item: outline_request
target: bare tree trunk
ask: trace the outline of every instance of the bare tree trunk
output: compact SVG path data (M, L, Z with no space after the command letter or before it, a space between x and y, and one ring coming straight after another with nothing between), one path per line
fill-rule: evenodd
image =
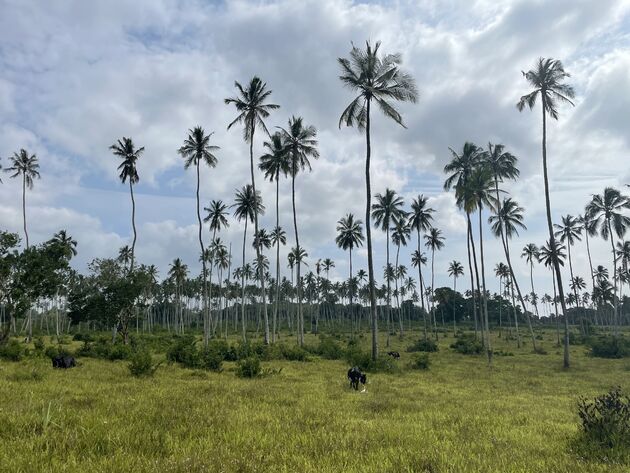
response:
M368 256L368 269L370 302L370 309L372 325L372 359L376 359L378 355L378 321L376 307L375 288L373 262L370 213L371 211L371 193L370 170L371 149L370 136L370 113L371 99L367 98L366 129L366 165L365 169L366 181L366 233Z

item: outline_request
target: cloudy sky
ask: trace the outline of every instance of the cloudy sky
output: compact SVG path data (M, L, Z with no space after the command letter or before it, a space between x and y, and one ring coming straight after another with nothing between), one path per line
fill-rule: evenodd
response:
M346 0L262 1L144 0L70 1L0 0L0 164L7 168L7 157L22 147L40 158L42 177L26 197L31 242L41 242L63 227L79 241L79 254L73 264L82 271L94 257L114 256L120 247L131 242L129 190L117 180L117 160L107 148L124 135L147 149L138 166L141 181L137 186L138 260L158 265L164 275L173 258L180 257L198 272L193 170L186 172L177 151L190 127L202 125L220 148L217 168L202 170L202 204L216 198L232 203L235 189L249 182L248 152L240 131L225 129L236 113L222 99L234 95L234 81L247 82L254 74L266 81L279 108L268 118L268 127L282 126L295 114L317 128L321 158L297 182L298 223L311 268L317 258L332 257L336 262L335 278L347 275L347 256L334 245L336 221L346 213L364 214L364 138L353 129L338 129L338 117L353 95L339 83L337 57L347 56L352 44L381 40L383 52L401 52L404 66L415 78L422 96L417 104L401 106L407 130L377 115L373 122L373 191L382 192L389 186L403 195L407 203L419 193L427 195L437 212L436 225L446 236L446 248L436 256L436 284L450 284L445 271L450 260L466 261L465 222L442 187L449 148L460 149L465 141L502 143L520 159L521 179L505 187L526 209L527 232L513 242L516 254L526 242L544 243L546 233L540 151L540 111L518 113L514 103L529 89L521 74L540 56L562 59L577 93L575 108L562 108L560 120L549 124L549 161L554 218L581 213L591 194L630 182L630 120L630 2L613 0L350 1ZM4 173L0 187L0 228L21 233L21 184ZM268 210L261 225L273 227L274 187L257 176ZM281 224L290 230L290 182L281 182ZM243 228L235 220L222 236L239 252ZM500 244L489 237L486 247L487 267L492 268L501 258ZM588 279L585 246L574 247L575 271ZM610 264L609 245L599 239L592 244L596 262ZM377 274L384 265L384 235L374 232ZM552 291L548 271L537 268L537 291ZM354 267L366 267L365 251L359 251ZM529 276L525 261L517 261L520 278ZM408 266L411 248L401 250L401 261ZM261 137L255 142L255 155L263 154ZM497 289L496 278L488 276L490 289Z

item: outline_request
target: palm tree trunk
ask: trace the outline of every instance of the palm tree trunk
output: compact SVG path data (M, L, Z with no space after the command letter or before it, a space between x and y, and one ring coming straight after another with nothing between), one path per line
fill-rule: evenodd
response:
M614 285L613 287L614 291L613 296L614 311L613 322L613 334L618 335L619 320L618 315L618 305L617 288L618 284L616 259L615 255L614 238L610 221L609 218L607 222L610 236L613 261L613 273L612 277Z
M202 271L203 283L202 292L203 290L202 299L203 327L203 342L205 348L208 345L210 328L210 318L208 312L208 293L206 258L202 235L203 227L200 212L200 199L199 195L200 189L200 159L196 159L196 168L197 183L196 190L196 210L198 222L198 238L201 251Z
M386 274L387 292L386 296L387 316L387 330L386 347L390 347L391 318L391 311L390 307L391 301L391 289L389 273L390 266L389 247L389 225L387 225L386 234Z
M483 296L481 292L479 273L477 262L475 245L473 236L472 225L469 213L467 211L468 229L468 236L472 252L472 258L474 265L476 285L477 285L477 291L480 299L479 308L479 318L481 325L482 341L485 347L485 332L484 323L485 323L483 307Z
M435 312L434 289L434 264L435 246L432 249L432 259L431 263L432 267L431 282L431 307L434 326L434 332L436 341L438 340L438 336L436 319Z
M264 339L265 345L270 343L269 323L267 310L264 273L260 256L260 245L256 245L256 252L257 262L259 262L259 268L260 274L258 278L261 286L262 300L263 306L265 335ZM252 188L255 199L257 195L256 192L254 169L253 148L253 144L255 128L253 124L251 125L250 148L250 169ZM254 239L258 234L258 206L257 203L254 207L254 220L255 228Z
M419 289L421 301L421 305L423 313L424 331L424 338L426 341L427 335L426 312L424 300L424 287L422 273L421 268L422 264L420 260L421 260L421 238L419 229L417 229L417 242L418 260L419 258L418 265L419 285Z
M557 287L559 295L565 323L564 346L564 351L563 364L564 368L569 368L570 364L569 347L569 328L560 268L559 261L557 257L557 250L556 243L553 232L548 178L546 148L546 108L545 95L542 94L542 145L543 169L546 207L547 221L549 236L549 240L553 254L552 258L557 280Z
M473 306L473 313L475 334L475 338L477 337L478 327L477 314L477 310L476 295L473 268L471 257L471 252L470 237L471 231L470 220L471 219L467 218L467 250L469 269L471 289L472 298Z
M572 266L571 246L571 244L568 240L567 242L568 254L571 283L576 301L576 308L579 308L579 303L580 303L577 292L577 288L574 282L574 278ZM577 315L576 313L573 320L575 324Z
M133 190L133 185L130 178L129 182L131 199L132 203L132 220L133 238L131 252L130 272L133 271L135 258L135 247L137 236L137 232L135 222L135 200Z
M366 230L368 258L369 291L370 295L370 309L372 325L372 359L376 360L378 353L378 321L376 307L372 246L370 213L371 209L371 193L370 170L371 149L370 136L370 111L371 99L367 98L366 129L366 165L365 169L366 183Z
M394 271L396 295L397 303L397 307L399 322L399 337L402 338L403 336L403 328L402 315L400 303L400 298L398 282L398 277L397 273L398 269L400 245L397 245L396 260L395 271Z
M298 229L297 224L295 198L295 188L296 166L295 157L293 157L292 171L292 203L294 227L296 243L296 248L297 256L296 260L297 266L297 281L298 315L298 344L303 347L304 341L304 321L302 307L301 280L301 261Z
M23 173L22 199L23 207L23 226L25 235L26 243L26 247L28 250L29 246L29 238L27 230L26 215L26 209L25 211L26 206L25 202L26 186L26 175L27 174Z
M532 296L535 294L534 282L533 277L533 260L531 260L530 263L530 281L532 292ZM534 298L532 297L532 304L534 307L536 315L538 319L540 318L538 310L537 304Z
M589 262L590 272L592 283L592 290L593 290L595 286L595 280L592 262L590 248L588 234L588 232L585 227L585 236L587 251L588 258Z
M246 242L247 227L248 219L246 215L245 221L245 225L243 239L242 259L241 276L241 312L242 330L242 334L243 342L247 342L246 335L245 309L245 270L244 272L245 264Z
M277 322L279 306L280 286L280 240L279 235L277 235L276 248L276 297L273 317L272 336L272 342L276 343L277 331ZM279 170L276 174L276 229L279 233Z
M351 320L353 320L353 307L352 280L352 246L350 246L349 251L349 267L350 271L349 282L350 280L349 289L350 314Z
M486 334L486 347L488 362L491 366L492 362L492 354L489 323L486 294L485 271L484 253L483 244L483 239L482 208L480 202L479 209L479 231L480 251L482 282L482 299L484 307L484 315Z

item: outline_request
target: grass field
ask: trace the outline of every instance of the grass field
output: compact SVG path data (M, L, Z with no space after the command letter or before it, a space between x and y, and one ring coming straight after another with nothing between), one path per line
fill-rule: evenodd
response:
M427 372L406 369L412 355L404 352L413 338L393 339L393 348L401 351L400 374L368 374L367 393L350 391L345 378L347 362L316 359L309 362L274 361L263 364L282 371L259 379L241 379L234 375L234 364L226 363L222 373L191 370L163 364L153 378L138 379L130 376L126 363L81 358L79 368L54 371L46 359L29 359L19 362L0 362L0 472L488 472L629 472L629 464L584 455L576 442L580 429L575 405L579 396L591 397L619 384L628 391L630 370L629 361L597 359L586 356L585 347L572 347L572 369L563 371L560 350L554 346L551 331L543 342L548 355L531 355L529 345L518 351L495 337L497 348L513 352L515 356L497 356L491 369L483 356L458 355L449 349L450 339L440 339L440 351L430 355L432 364Z

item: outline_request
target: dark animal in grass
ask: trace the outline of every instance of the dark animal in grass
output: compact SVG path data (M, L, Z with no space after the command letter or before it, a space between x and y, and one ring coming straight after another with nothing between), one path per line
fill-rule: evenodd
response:
M358 389L359 382L364 385L366 384L367 378L366 374L361 372L361 371L357 366L350 368L347 374L348 379L350 383L350 386L356 390Z
M387 353L387 354L395 359L399 359L400 357L400 356L399 352L395 351L391 351Z
M76 367L76 362L74 358L75 357L68 356L62 357L64 356L57 356L52 359L52 362L53 368L60 368L65 369L73 367Z

